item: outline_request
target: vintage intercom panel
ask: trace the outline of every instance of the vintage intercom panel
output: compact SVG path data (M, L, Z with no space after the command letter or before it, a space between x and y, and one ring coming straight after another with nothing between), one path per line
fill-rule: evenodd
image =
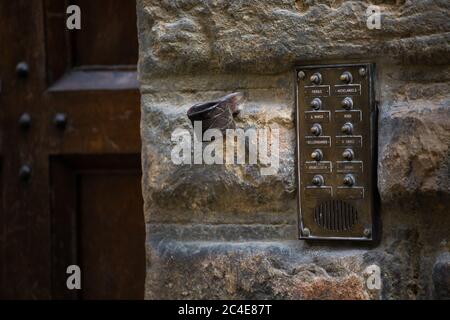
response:
M301 239L372 240L374 232L373 222L375 181L375 143L376 113L373 84L374 64L352 64L350 65L322 65L297 67L297 134L299 197L299 207L300 213L299 226Z

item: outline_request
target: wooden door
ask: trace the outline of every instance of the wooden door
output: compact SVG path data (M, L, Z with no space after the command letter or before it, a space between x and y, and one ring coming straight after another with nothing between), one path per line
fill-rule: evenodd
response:
M12 299L104 299L143 299L145 270L143 205L141 193L140 136L140 103L136 67L138 55L135 2L119 0L79 0L75 1L53 0L0 0L0 196L0 297ZM66 267L73 264L81 266L82 290L68 290L66 286ZM68 30L66 26L68 4L77 4L81 10L81 30Z

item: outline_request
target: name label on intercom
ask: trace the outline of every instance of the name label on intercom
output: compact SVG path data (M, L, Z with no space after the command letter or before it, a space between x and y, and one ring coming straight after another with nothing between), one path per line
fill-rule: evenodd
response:
M319 65L298 67L296 71L297 77L297 111L298 179L298 195L300 215L299 226L301 239L319 239L372 240L374 233L374 221L375 161L375 134L376 112L374 96L374 64Z

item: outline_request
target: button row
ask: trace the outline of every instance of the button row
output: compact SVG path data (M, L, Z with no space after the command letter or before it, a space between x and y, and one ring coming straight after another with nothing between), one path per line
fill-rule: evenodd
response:
M343 179L342 182L342 184L348 187L351 187L355 185L356 183L355 177L351 174L346 174ZM324 186L325 184L325 180L323 176L321 175L315 175L312 179L311 181L312 185L319 187Z
M355 155L353 150L349 148L348 148L344 150L342 154L343 159L350 161L354 160ZM318 149L315 149L311 154L310 156L312 160L318 161L322 161L323 159L323 154L322 150Z
M315 123L310 129L310 133L315 136L319 136L322 134L323 130L321 125L317 123ZM352 135L353 133L353 124L348 122L341 127L341 132L347 135Z
M322 73L316 72L312 75L311 74L310 80L313 85L321 85L323 81ZM353 82L353 76L350 72L346 71L339 76L339 80L344 83L349 84ZM299 78L303 77L303 73L302 76Z
M345 97L341 102L341 106L346 110L350 110L352 109L354 105L353 100L351 97ZM314 110L319 110L321 109L323 104L321 99L319 98L313 98L310 103L310 107Z

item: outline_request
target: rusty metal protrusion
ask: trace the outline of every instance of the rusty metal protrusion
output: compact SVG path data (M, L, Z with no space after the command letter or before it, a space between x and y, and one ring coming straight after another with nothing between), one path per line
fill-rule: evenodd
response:
M240 112L240 103L243 97L243 94L239 92L235 92L227 95L217 100L197 104L193 106L187 111L187 115L194 127L194 122L200 121L202 124L202 136L207 129L218 129L225 133L226 129L232 129L236 128L233 116L237 116Z

